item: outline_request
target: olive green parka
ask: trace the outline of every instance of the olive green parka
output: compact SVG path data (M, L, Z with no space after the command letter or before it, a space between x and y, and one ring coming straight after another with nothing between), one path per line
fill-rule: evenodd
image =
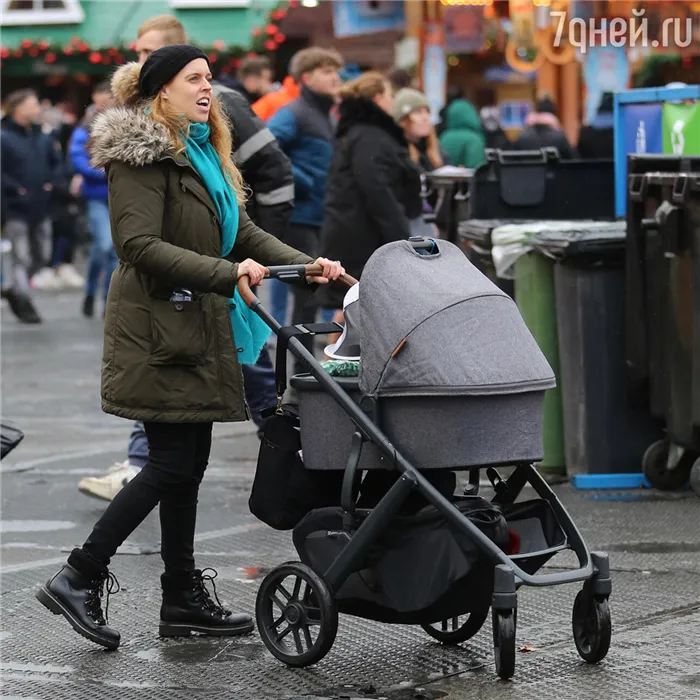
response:
M129 419L180 423L245 420L250 416L244 398L243 381L229 314L228 298L234 296L239 262L249 257L264 265L312 263L309 257L285 245L252 223L241 206L239 228L234 248L226 260L221 258L222 235L216 207L200 177L183 153L175 154L165 127L148 118L136 95L138 67L130 64L118 70L111 85L121 105L104 111L94 122L89 146L94 167L104 168L108 177L110 223L119 265L112 276L106 308L101 390L103 411ZM178 287L193 291L194 301L177 305L169 299Z

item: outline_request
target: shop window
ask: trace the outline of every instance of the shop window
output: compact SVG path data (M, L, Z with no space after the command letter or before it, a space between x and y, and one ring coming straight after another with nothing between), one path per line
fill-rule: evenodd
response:
M251 5L251 0L169 0L169 5L175 9L212 9L235 8L244 8Z
M80 24L84 19L84 12L78 0L0 0L0 25L5 26L61 24Z

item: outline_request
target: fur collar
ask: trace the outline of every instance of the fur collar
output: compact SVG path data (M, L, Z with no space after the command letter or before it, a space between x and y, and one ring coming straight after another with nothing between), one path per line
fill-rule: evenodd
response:
M379 127L390 135L399 143L404 146L408 145L402 128L395 122L393 118L376 105L370 100L362 98L347 98L340 105L340 119L336 134L339 138L349 131L351 127L360 124L367 124Z
M129 63L119 68L114 74L111 83L113 93L119 106L108 109L96 116L91 126L89 149L92 166L104 169L110 162L117 161L126 163L133 166L142 166L154 163L173 153L168 134L164 126L147 118L144 105L140 100L138 90L138 81L140 66L136 63Z
M96 117L92 125L89 148L92 166L104 169L110 162L119 161L134 166L148 165L163 159L166 155L172 155L172 149L166 127L147 118L143 109L128 107L115 107L106 110Z

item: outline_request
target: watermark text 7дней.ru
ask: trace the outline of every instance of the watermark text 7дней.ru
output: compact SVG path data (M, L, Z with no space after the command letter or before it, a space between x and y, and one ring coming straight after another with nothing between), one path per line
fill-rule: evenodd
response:
M685 48L691 44L693 37L693 23L692 18L669 17L664 20L657 38L649 39L648 18L644 17L645 9L638 10L633 9L631 19L619 18L591 18L587 21L581 18L571 18L567 20L567 13L563 11L551 11L551 17L559 19L553 44L559 48L564 37L584 54L589 46L642 47Z

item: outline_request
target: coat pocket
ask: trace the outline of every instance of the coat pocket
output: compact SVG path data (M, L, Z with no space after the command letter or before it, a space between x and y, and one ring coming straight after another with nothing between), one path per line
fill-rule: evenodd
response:
M199 366L205 362L206 342L205 329L201 299L179 302L151 299L151 320L152 342L150 364L158 366L168 365Z

